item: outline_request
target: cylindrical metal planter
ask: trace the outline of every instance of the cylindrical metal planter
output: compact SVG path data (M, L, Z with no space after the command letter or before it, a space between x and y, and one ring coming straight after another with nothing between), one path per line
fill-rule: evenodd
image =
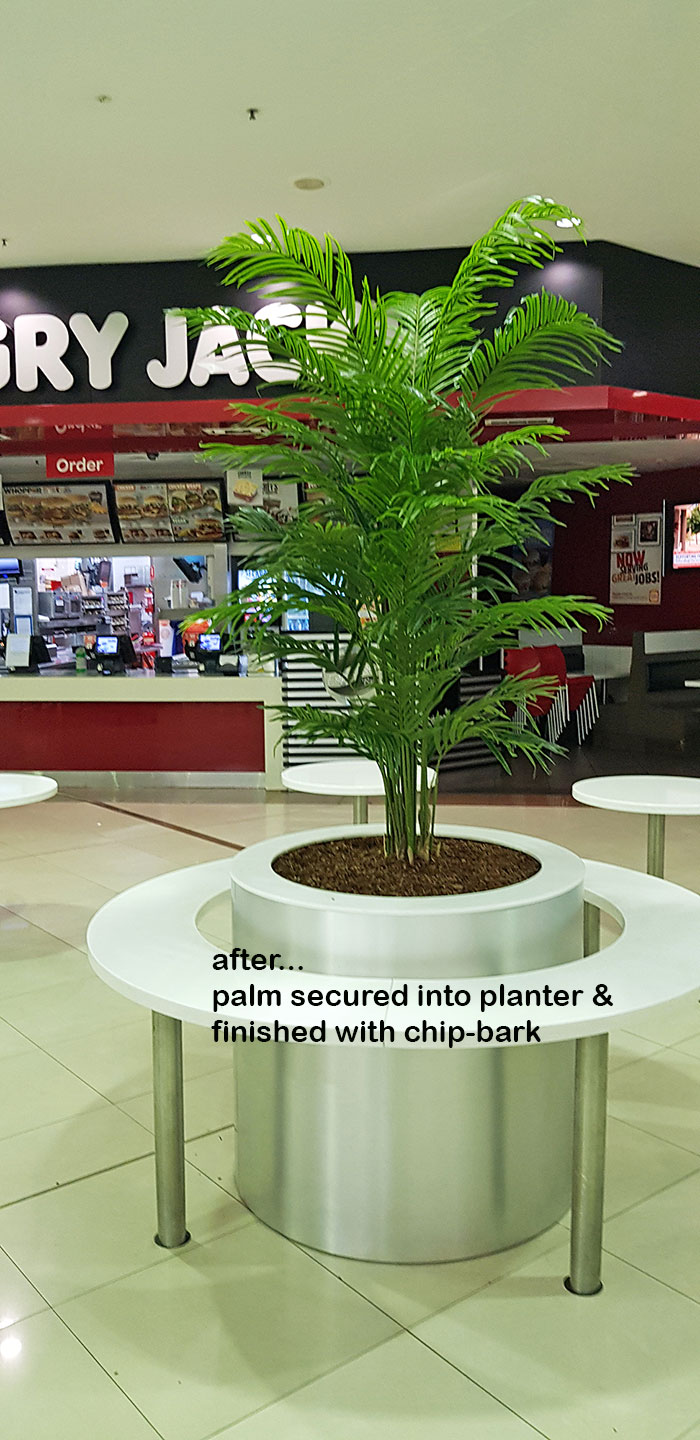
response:
M566 1211L570 1193L573 1066L573 1043L466 1050L238 1042L236 1048L238 1149L237 1182L242 1198L262 1221L296 1241L333 1253L378 1261L425 1262L465 1258L507 1248L549 1227ZM439 833L507 845L535 855L542 868L529 880L498 890L460 896L407 899L349 895L315 890L286 881L270 868L275 857L289 848L352 833L347 827L282 837L250 847L233 861L234 943L251 951L282 953L282 963L325 975L428 979L506 974L565 963L582 954L583 863L570 852L531 837L443 825ZM460 1013L425 1009L427 1022L460 1021ZM382 826L364 826L363 833L381 833Z

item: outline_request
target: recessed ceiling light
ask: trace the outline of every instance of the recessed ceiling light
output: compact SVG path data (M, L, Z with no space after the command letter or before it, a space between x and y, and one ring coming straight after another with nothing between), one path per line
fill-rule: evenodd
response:
M570 218L561 218L556 221L556 226L560 228L575 228L581 224L580 218L576 217L572 217Z
M325 183L322 179L314 177L303 177L294 181L294 185L297 189L310 191L324 188Z

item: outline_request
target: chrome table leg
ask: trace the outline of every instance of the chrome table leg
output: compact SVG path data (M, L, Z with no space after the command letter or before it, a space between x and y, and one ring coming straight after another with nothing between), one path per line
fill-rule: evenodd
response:
M565 1283L567 1289L578 1295L594 1295L602 1289L601 1273L605 1159L608 1056L608 1033L578 1038L576 1045L571 1229L570 1248L570 1274ZM584 949L586 954L594 954L600 947L600 913L596 906L586 904L584 910Z
M663 878L664 874L665 842L665 815L649 815L648 816L647 831L647 874Z
M154 1112L157 1225L156 1243L166 1248L182 1246L191 1238L186 1227L182 1042L182 1025L180 1021L154 1011L152 1018Z
M368 797L357 795L353 797L353 824L364 824L368 823Z

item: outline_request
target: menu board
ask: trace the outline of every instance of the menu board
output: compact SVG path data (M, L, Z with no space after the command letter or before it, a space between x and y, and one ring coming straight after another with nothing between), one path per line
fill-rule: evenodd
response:
M149 541L200 540L215 540L223 538L224 531L220 489L215 482L140 482L115 485L116 504L124 542L145 543Z
M209 482L172 482L168 484L168 506L174 540L215 540L224 538L224 523L219 483Z
M296 483L282 482L267 477L263 478L263 507L283 525L292 523L298 516L298 493Z
M117 511L124 542L171 541L173 537L168 505L167 483L138 482L133 484L116 484L115 489Z
M19 545L54 544L86 544L113 540L114 536L107 503L105 484L75 485L20 485L4 484L3 489L4 506L12 542Z

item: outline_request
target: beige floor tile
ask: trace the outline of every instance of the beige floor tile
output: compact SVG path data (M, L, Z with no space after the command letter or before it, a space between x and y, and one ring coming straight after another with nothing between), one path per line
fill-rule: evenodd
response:
M147 854L158 857L167 862L169 867L182 868L222 858L233 853L229 849L211 840L185 834L178 830L171 830L159 825L145 825L140 827L137 848Z
M46 1302L4 1252L0 1250L0 1342L3 1337L3 1332L18 1322L47 1308ZM0 1394L3 1392L0 1380ZM0 1377L2 1372L0 1363Z
M99 1095L38 1048L0 1060L0 1138L19 1134L103 1107L104 1101Z
M0 1211L0 1245L52 1306L140 1270L160 1267L174 1255L156 1244L154 1164L151 1156L114 1168L43 1195L22 1201ZM198 1171L187 1166L187 1225L197 1246L238 1227L255 1223L247 1210Z
M9 845L15 854L33 855L46 854L72 846L100 844L104 841L126 833L133 824L132 820L118 812L84 801L63 798L59 795L51 803L3 812L0 816L0 843Z
M131 1023L137 1019L140 1008L107 985L89 969L80 980L69 980L46 988L38 1001L35 992L0 1000L0 1013L16 1029L40 1046L47 1042L53 1043Z
M185 1134L188 1139L226 1128L235 1122L234 1101L234 1082L232 1069L227 1067L207 1074L197 1076L185 1082ZM153 1101L152 1090L133 1099L120 1102L120 1108L148 1129L153 1130Z
M700 1153L700 1061L669 1047L650 1058L625 1066L611 1075L609 1085L609 1112L613 1117L695 1153Z
M153 1136L116 1107L103 1104L90 1112L0 1140L0 1207L74 1181L102 1170L150 1154L153 1148Z
M111 1028L107 1042L103 1028L66 1039L61 1036L43 1038L43 1047L67 1069L91 1086L108 1100L114 1103L143 1093L152 1082L151 1037L150 1012L133 1004L134 1019L128 1024L120 1023Z
M131 1009L137 1018L128 1024L119 1024L110 1031L110 1044L106 1044L102 1029L67 1040L42 1039L42 1046L63 1065L112 1102L117 1103L151 1093L152 1073L151 1012L132 1004ZM214 1046L209 1029L186 1024L182 1027L185 1081L225 1069L232 1073L232 1059L225 1046Z
M84 878L105 886L111 890L120 891L167 872L172 867L170 862L144 850L123 844L116 840L111 840L98 846L81 846L77 848L61 850L52 855L52 863L73 875Z
M609 1058L609 1069L611 1073L625 1065L639 1059L646 1058L656 1053L662 1046L654 1042L624 1031L615 1031L610 1035Z
M595 1297L572 1297L561 1282L567 1270L567 1251L563 1249L547 1253L523 1269L422 1323L415 1331L425 1342L552 1440L673 1440L696 1419L700 1405L700 1306L607 1254L604 1258L604 1291Z
M9 910L0 909L0 1014L4 997L22 994L64 981L78 979L89 972L89 964L83 951L68 946L46 931L38 928L19 915Z
M404 1440L462 1440L473 1435L475 1440L535 1440L536 1431L410 1336L402 1335L390 1340L237 1425L218 1433L216 1440L321 1440Z
M561 1246L564 1235L561 1225L555 1225L543 1234L524 1244L496 1254L459 1262L418 1265L377 1264L333 1256L310 1250L305 1251L402 1325L408 1328L498 1279L527 1265L534 1257Z
M700 1033L677 1044L674 1048L678 1049L680 1052L694 1057L700 1060Z
M187 1250L163 1264L61 1306L61 1316L108 1372L118 1371L120 1385L166 1440L200 1440L370 1349L396 1332L392 1322L293 1246L255 1222L210 1244Z
M35 1048L25 1036L18 1030L3 1020L0 1020L0 1060L23 1053L30 1055Z
M656 1007L639 1016L631 1017L627 1029L632 1033L658 1044L666 1046L677 1045L694 1036L700 1036L700 1002L696 996L689 996L662 1006Z
M620 1258L696 1300L700 1302L700 1246L698 1242L698 1217L700 1213L700 1172L676 1183L608 1223L605 1232L605 1247Z
M5 908L15 911L33 924L71 945L83 945L88 922L93 914L112 897L114 891L89 880L69 875L45 857L34 856L0 864L0 897Z
M700 1159L694 1153L613 1118L608 1118L604 1213L606 1217L613 1217L700 1169ZM569 1227L569 1215L561 1223Z
M2 1386L2 1431L4 1440L115 1440L157 1440L156 1433L125 1395L114 1380L95 1362L56 1315L46 1312L15 1325L1 1338L20 1347L5 1360L0 1352L0 1382Z
M240 1199L235 1180L235 1161L236 1133L233 1125L227 1128L192 1140L186 1143L186 1158L190 1163L234 1196Z

